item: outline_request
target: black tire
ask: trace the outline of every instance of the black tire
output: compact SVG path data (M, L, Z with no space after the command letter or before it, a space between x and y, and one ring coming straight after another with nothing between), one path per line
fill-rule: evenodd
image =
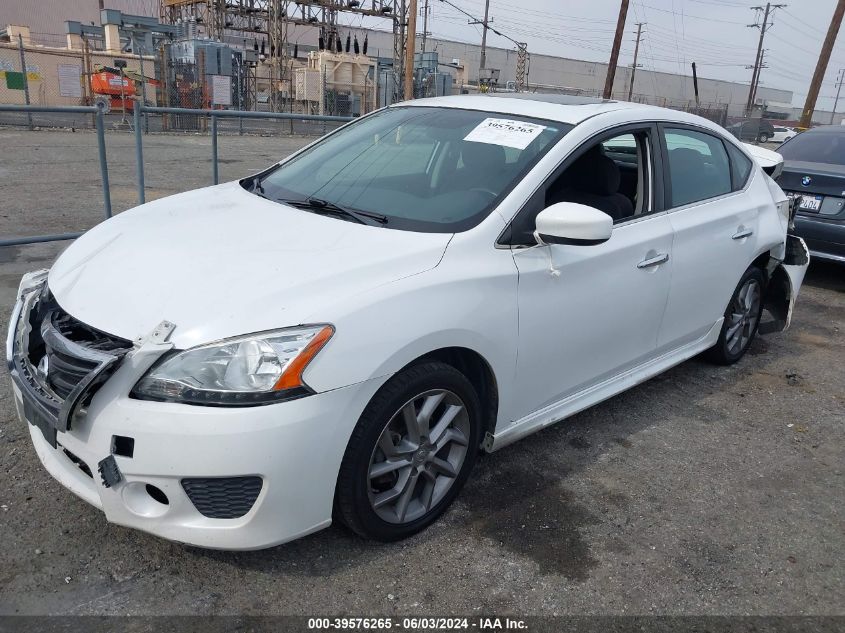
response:
M765 143L768 142L769 139L769 135L765 133L763 133L760 135L760 139L759 139L761 143Z
M705 352L705 358L717 364L726 365L734 364L742 358L753 341L759 325L765 291L766 280L763 271L756 267L752 266L744 273L737 286L725 311L725 317L717 343L711 348ZM729 332L736 324L731 318L740 293L749 283L756 283L759 293L759 306L748 315L747 319L748 339L740 341L740 346L732 346L729 337ZM747 327L743 324L742 329ZM753 318L753 323L749 320Z
M424 529L446 511L465 483L476 460L481 439L481 407L478 396L469 380L454 367L438 361L425 361L402 370L381 387L364 410L349 440L339 472L334 501L334 517L358 534L366 538L388 542L406 538ZM371 502L371 462L380 446L380 438L404 406L427 393L441 390L447 391L458 398L465 405L466 416L461 418L467 437L466 451L456 477L449 476L451 483L442 497L427 510L419 502L416 507L426 513L408 522L389 522L379 515ZM428 485L420 477L421 486Z

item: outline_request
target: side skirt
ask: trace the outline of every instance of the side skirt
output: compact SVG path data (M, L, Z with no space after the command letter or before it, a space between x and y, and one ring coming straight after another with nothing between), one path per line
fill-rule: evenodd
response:
M639 384L658 374L663 372L711 347L717 342L724 318L720 318L703 337L597 384L593 385L562 400L513 422L510 426L499 433L487 434L482 446L486 452L493 452L547 426L551 425Z

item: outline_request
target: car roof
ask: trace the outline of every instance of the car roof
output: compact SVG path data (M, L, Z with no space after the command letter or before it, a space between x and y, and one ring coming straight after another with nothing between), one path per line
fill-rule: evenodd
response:
M685 113L647 105L634 103L577 96L533 93L490 93L473 95L458 95L420 99L398 103L393 106L430 107L440 107L487 111L519 116L533 117L573 124L577 124L598 114L625 109L635 110L641 114L651 110L647 118L674 120L686 119L701 120L693 115L677 116Z
M845 134L845 125L822 125L813 127L804 132L803 134L812 133L824 133Z

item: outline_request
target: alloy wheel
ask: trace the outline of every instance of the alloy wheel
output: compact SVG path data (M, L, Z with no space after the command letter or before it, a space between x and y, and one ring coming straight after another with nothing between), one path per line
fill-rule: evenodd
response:
M446 494L457 479L467 455L470 432L470 422L465 403L454 392L438 389L424 392L407 401L390 419L382 432L370 458L368 473L368 488L371 507L382 520L395 524L404 524L419 519L431 510Z
M731 354L736 354L742 351L748 344L757 326L760 314L760 308L762 296L762 289L758 279L750 278L743 285L736 294L731 307L725 339L728 350Z

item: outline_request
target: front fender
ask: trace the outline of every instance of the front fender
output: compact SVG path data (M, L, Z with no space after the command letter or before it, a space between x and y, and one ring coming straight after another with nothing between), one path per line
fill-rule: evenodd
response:
M766 334L783 331L789 327L795 303L807 269L811 260L808 249L802 238L792 235L787 235L783 260L776 263L771 273L764 304L764 308L772 315L772 320L760 323L759 330L760 334Z

